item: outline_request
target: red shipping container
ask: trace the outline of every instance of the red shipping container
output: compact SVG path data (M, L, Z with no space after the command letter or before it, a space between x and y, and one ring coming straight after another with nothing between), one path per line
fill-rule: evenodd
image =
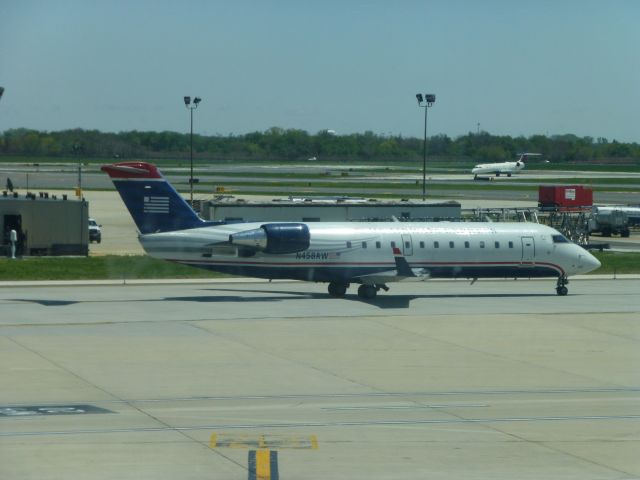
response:
M593 203L593 190L580 185L573 185L569 186L539 186L539 207L547 207L566 208L569 207L590 207Z

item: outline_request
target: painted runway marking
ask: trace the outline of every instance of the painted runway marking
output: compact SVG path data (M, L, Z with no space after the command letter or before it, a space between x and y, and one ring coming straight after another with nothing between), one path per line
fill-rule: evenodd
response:
M91 405L58 405L36 406L21 406L0 406L0 417L29 417L47 415L67 415L90 414L115 413L111 411Z
M209 445L211 449L220 448L275 449L318 449L318 444L317 437L313 435L306 436L302 435L274 435L270 434L266 435L262 434L258 435L244 434L228 434L215 432L211 434Z
M259 450L250 450L248 453L248 480L279 480L278 463L278 456L277 451L271 451L267 449L261 449Z

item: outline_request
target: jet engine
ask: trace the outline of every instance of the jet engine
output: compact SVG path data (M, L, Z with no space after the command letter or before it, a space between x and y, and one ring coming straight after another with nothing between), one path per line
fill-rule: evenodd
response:
M310 242L310 233L307 225L299 223L269 223L263 225L259 228L236 233L229 235L229 243L236 246L243 247L271 254L285 254L296 253L308 249Z

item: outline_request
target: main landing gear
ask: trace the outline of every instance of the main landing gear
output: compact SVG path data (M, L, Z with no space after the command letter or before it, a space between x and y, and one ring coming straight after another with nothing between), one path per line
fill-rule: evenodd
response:
M562 277L562 276L558 278L556 289L557 295L562 296L566 296L568 293L568 289L565 285L569 283L569 281L566 277Z
M358 294L359 298L366 300L374 299L380 289L387 291L390 289L384 284L378 284L374 285L366 284L361 284L358 289ZM334 282L330 282L328 285L328 292L331 297L338 298L344 297L349 286L349 284Z
M345 296L347 288L349 287L349 284L340 283L336 282L330 282L328 285L328 291L329 295L335 298L341 298Z
M377 293L380 289L384 289L382 290L387 291L390 289L384 284L378 284L374 285L366 284L362 284L358 289L358 295L361 299L368 300L376 298Z

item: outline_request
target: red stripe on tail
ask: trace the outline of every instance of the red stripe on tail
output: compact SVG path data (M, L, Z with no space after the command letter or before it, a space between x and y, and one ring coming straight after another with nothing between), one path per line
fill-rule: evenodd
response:
M101 166L101 170L107 173L111 178L116 179L120 178L124 179L133 178L162 178L162 176L155 165L143 162L122 162L114 164Z

